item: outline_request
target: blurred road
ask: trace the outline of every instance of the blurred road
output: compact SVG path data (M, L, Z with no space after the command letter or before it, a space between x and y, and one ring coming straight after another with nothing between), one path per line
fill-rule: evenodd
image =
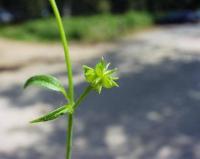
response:
M185 25L183 26L174 26L158 28L152 31L141 33L133 37L128 37L113 44L88 46L86 47L72 45L73 58L76 87L77 92L80 93L85 86L81 72L81 64L94 65L100 56L104 55L106 60L112 62L114 66L119 67L120 87L109 90L105 90L101 96L94 92L86 100L77 112L76 117L74 131L74 146L73 159L200 159L200 99L200 25ZM56 76L63 81L65 81L66 75L62 57L62 51L58 45L23 44L20 42L13 42L0 40L0 50L1 54L0 65L0 105L1 109L0 114L0 159L63 159L65 151L65 118L59 119L53 122L36 125L29 125L28 121L64 103L63 97L56 93L33 88L22 92L22 85L24 80L31 75L38 73L48 73Z

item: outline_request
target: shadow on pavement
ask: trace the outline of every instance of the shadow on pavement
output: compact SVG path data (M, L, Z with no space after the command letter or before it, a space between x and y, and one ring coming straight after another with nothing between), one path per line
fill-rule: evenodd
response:
M84 102L76 114L74 142L74 159L196 159L200 158L200 123L200 83L200 62L194 59L190 61L164 59L162 62L155 65L146 65L140 70L136 72L126 74L122 74L119 81L120 87L109 90L105 90L101 96L97 95L94 91ZM53 123L54 131L46 135L46 138L42 141L25 149L18 149L14 154L0 154L0 159L62 159L64 155L65 135L64 118L58 120ZM62 98L57 94L48 93L41 91L34 93L31 98L24 98L21 93L20 86L14 86L9 90L0 92L0 96L5 96L13 103L13 107L22 107L22 112L25 105L30 105L37 101L52 105L58 104L58 100L64 102ZM125 62L113 53L108 60L113 62L116 67ZM79 94L84 87L85 84L81 84L75 87ZM134 64L130 64L129 67L134 67Z

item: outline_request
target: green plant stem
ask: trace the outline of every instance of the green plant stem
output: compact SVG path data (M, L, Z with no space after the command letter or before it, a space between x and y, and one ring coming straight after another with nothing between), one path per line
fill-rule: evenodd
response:
M72 106L74 102L74 87L73 82L72 69L69 52L68 41L67 43L66 33L65 33L61 17L55 1L56 0L49 0L55 15L57 22L61 38L64 50L66 65L67 70L68 74L68 83L69 89L67 93L69 94L69 102ZM73 114L72 114L68 116L68 121L67 136L66 155L66 159L71 159L72 142L73 124Z
M66 144L67 142L66 149L66 153L67 151L66 158L67 159L71 159L72 148L72 144L73 130L73 118L74 118L73 114L69 114L68 117L68 124L67 135L67 139Z
M69 49L67 40L65 31L64 29L62 20L58 9L56 4L55 0L49 0L52 8L54 12L57 22L61 38L64 50L65 56L66 65L68 74L69 91L68 94L69 92L70 104L71 104L75 101L73 101L74 99L74 88L72 74L72 68L70 60Z
M82 102L92 89L92 87L90 85L87 87L86 88L79 98L77 100L74 105L74 112L80 104Z
M67 144L66 151L68 152L66 158L67 159L71 159L71 153L72 145L73 129L73 114L69 114L68 119L68 129L67 140ZM74 112L75 110L85 98L89 93L92 89L92 87L90 86L88 86L77 100L75 104L74 105Z

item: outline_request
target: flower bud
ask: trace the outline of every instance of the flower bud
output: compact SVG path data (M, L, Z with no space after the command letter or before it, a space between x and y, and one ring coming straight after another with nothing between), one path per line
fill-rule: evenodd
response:
M99 93L100 94L102 90L102 88L106 88L108 89L116 86L117 88L118 86L118 84L114 81L118 80L118 78L113 76L113 74L118 70L116 69L111 69L109 70L108 68L110 64L110 63L107 64L103 57L102 58L99 63L98 62L94 68L89 67L85 65L83 66L85 78L88 83L93 87L93 89L97 90Z

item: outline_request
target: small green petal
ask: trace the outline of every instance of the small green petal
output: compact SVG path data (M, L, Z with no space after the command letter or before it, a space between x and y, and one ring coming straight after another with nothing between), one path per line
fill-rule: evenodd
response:
M106 60L105 62L103 55L100 62L105 69L106 66Z
M101 78L97 77L99 78L95 79L94 84L98 84L99 81L100 83Z
M105 68L106 71L109 67L111 65L109 64L111 63L108 63Z
M95 68L95 73L96 71L97 76L102 76L103 74L104 68L102 64L100 63L98 63Z
M86 65L83 65L83 68L89 70L94 68L92 68Z
M116 72L118 70L116 69L111 69L113 70L109 70L105 72L105 75L110 75Z
M108 78L104 78L103 81L103 86L106 88L111 88L112 86L112 84Z
M98 90L99 95L100 94L102 90L102 86L101 85L97 88Z
M119 85L114 81L112 81L113 86L119 87Z

